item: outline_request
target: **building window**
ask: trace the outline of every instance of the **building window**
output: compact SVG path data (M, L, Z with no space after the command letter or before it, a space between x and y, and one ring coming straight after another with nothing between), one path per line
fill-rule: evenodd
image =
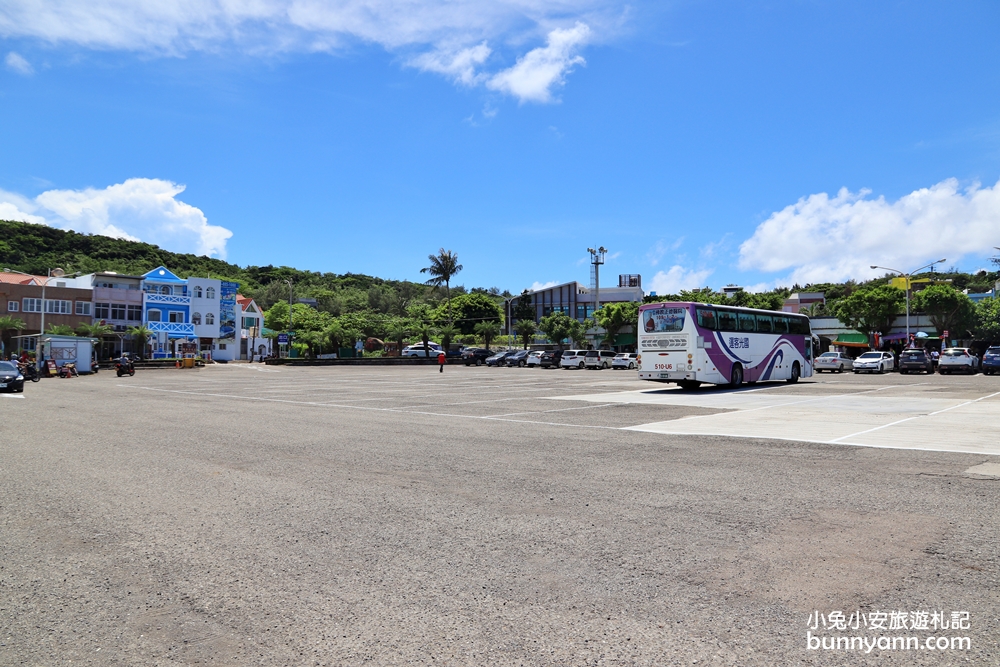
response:
M29 313L40 313L42 309L41 306L41 299L29 298L22 299L22 312Z
M142 307L137 305L129 305L127 308L127 319L130 321L141 321L142 317Z
M256 318L252 317L243 317L243 329L249 329L257 326L257 322Z
M181 311L169 311L169 321L173 323L185 323L185 314Z
M157 309L150 309L147 314L147 321L152 322L161 322L161 311Z
M201 325L201 314L197 312L195 312L192 316L192 324L197 325Z
M194 289L194 297L197 298L202 298L203 296L202 290L201 286L195 286Z
M213 313L206 313L205 316L205 324L208 325L214 325L215 323L215 318Z
M205 297L208 299L215 299L215 288L213 287L207 287L205 293Z
M221 342L218 346L219 350L225 350L226 348L226 344L222 343Z
M172 290L170 286L165 285L160 288L161 294L166 295L170 295L172 294Z
M15 301L7 301L7 312L19 312L20 306L19 302Z
M72 314L73 310L73 302L62 300L51 300L45 299L45 312L48 314Z
M95 303L95 318L100 319L110 319L110 304L98 302L99 303Z
M90 316L91 312L91 303L84 301L77 301L75 304L75 314L79 316Z
M116 320L126 320L126 304L121 304L111 303L111 319Z

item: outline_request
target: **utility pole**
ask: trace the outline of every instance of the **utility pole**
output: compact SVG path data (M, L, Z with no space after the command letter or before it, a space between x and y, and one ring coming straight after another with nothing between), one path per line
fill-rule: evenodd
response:
M288 356L291 357L292 343L292 335L293 330L292 325L292 319L293 315L292 311L293 301L293 282L290 278L283 281L289 286L289 325L288 330L289 334L288 347Z

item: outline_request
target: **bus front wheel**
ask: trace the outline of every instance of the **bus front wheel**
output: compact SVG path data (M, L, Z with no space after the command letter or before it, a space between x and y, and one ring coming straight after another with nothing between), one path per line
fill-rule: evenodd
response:
M743 367L739 364L735 364L732 369L731 374L730 387L735 389L743 385Z
M797 383L801 375L800 366L797 361L793 363L790 377L785 380L789 384L793 384Z

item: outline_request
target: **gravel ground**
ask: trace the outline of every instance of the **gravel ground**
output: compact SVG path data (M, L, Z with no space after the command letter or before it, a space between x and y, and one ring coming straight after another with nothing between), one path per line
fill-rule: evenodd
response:
M121 380L110 374L28 384L23 398L0 397L0 665L208 665L895 665L1000 664L997 525L1000 479L964 472L989 456L627 431L623 427L718 411L707 407L591 403L547 398L665 388L638 382L627 372L467 368L278 368L232 364L193 370L146 371ZM864 636L969 636L972 649L951 651L828 651L807 649L807 620L813 611L969 611L971 628L963 631L856 631ZM809 394L868 390L901 377L823 376L775 391ZM929 377L943 391L978 395L989 378Z

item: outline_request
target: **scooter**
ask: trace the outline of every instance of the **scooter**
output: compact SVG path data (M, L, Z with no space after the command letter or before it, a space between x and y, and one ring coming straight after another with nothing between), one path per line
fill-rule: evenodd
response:
M60 378L64 378L77 377L79 376L75 363L68 362L59 368L58 375Z
M40 378L37 368L32 364L24 364L19 367L20 371L26 380L29 380L33 382L39 382Z
M120 362L116 362L115 366L117 375L117 377L122 377L122 375L127 374L131 377L135 375L135 371L134 367L130 364L124 365Z

